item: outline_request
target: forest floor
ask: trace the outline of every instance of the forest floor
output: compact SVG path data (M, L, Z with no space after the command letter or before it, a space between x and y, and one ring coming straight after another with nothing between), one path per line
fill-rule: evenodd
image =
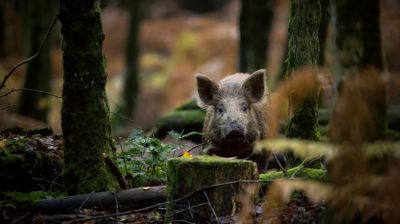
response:
M3 139L0 144L1 177L7 177L2 179L0 195L0 223L118 223L142 223L163 223L165 216L165 203L147 212L136 212L128 207L115 207L108 209L100 207L71 209L60 212L33 212L30 207L38 200L59 197L63 197L63 184L60 175L62 171L62 152L63 146L61 136L53 133L51 129L43 129L28 131L18 128L13 128L0 133ZM320 204L314 204L308 201L306 197L301 195L295 197L285 205L279 218L282 223L319 223L326 206ZM263 200L257 200L252 212L253 223L258 223L263 217ZM220 223L235 223L241 218L236 214L235 216L220 217ZM43 167L53 172L43 172ZM78 207L83 207L83 203Z

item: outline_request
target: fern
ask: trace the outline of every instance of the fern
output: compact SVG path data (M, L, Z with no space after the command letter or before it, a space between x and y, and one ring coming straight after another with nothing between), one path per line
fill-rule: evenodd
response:
M123 151L117 157L119 167L125 174L129 174L134 177L131 184L133 186L139 186L146 185L150 182L165 182L166 178L165 167L166 169L166 162L168 158L168 154L183 146L175 146L177 145L163 143L160 139L153 137L146 136L142 130L134 129L128 137L128 139L121 144Z
M190 136L199 135L201 136L203 134L199 132L191 132L184 134L183 135L183 131L180 133L177 132L173 130L169 131L168 134L172 137L177 140L180 140L190 137Z

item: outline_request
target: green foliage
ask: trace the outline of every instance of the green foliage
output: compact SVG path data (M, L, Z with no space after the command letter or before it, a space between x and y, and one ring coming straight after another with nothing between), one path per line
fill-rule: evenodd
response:
M150 185L153 183L165 182L166 178L166 162L168 153L172 152L181 147L171 144L166 144L157 138L146 136L142 130L136 129L131 132L131 133L126 141L122 143L123 152L119 153L117 157L119 167L122 172L129 176L129 174L133 174L132 186L139 186ZM177 133L173 134L179 137Z
M302 165L296 167L294 167L287 170L288 179L289 178L304 178L308 180L312 180L322 182L326 182L328 177L327 176L327 170L323 169L306 168ZM274 171L274 170L266 173L260 174L260 179L263 180L273 180L286 177L284 172L282 171Z

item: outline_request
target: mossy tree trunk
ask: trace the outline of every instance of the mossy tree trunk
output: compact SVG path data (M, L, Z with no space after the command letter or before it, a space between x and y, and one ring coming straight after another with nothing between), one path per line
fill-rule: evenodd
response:
M47 29L55 15L55 2L51 0L39 0L35 1L25 1L26 7L24 10L23 24L25 41L26 57L29 57L35 54L47 32ZM23 88L50 92L51 70L51 58L50 56L52 43L52 39L50 36L44 44L38 56L27 64L27 68ZM18 113L22 115L31 117L42 121L47 122L47 117L50 105L50 100L48 95L41 94L29 91L22 91L19 100Z
M129 32L126 47L126 71L124 79L124 83L122 95L122 102L119 103L117 110L117 112L126 117L131 117L134 111L139 90L139 71L138 67L139 57L138 59L139 51L139 46L138 42L139 36L139 28L142 15L143 11L143 0L135 0L133 1L129 1L126 3L129 9L130 13L130 19ZM116 115L113 118L113 126L117 127L123 125L126 121L121 120L120 116Z
M336 56L338 64L336 73L339 95L338 101L350 103L353 107L357 106L347 100L349 97L360 102L365 103L366 108L358 113L354 111L345 112L342 104L338 102L334 112L332 121L336 116L339 122L342 118L338 114L350 114L345 118L354 125L359 125L359 130L365 134L358 133L363 137L362 141L374 141L384 138L386 123L386 84L378 74L383 70L383 65L381 47L381 39L379 21L379 13L380 7L379 0L367 0L360 3L355 1L339 0L334 0L334 14L336 25L335 43L337 50ZM336 134L337 137L333 137L332 141L357 141L361 140L360 138L354 139L350 139L342 134L349 129L343 126L343 130L337 129ZM348 122L346 126L351 126ZM368 115L369 119L365 119ZM360 120L364 117L364 121ZM358 121L359 124L354 124Z
M246 0L241 0L241 8L239 22L240 37L239 50L239 71L242 72L251 73L266 66L269 33L270 33L273 15L273 6L274 0L254 0L250 1Z
M294 71L303 67L310 68L312 73L314 67L318 64L319 54L319 42L318 35L321 13L320 1L310 0L291 0L290 19L288 31L288 57L287 61L288 65L288 75L296 75ZM316 87L309 96L307 96L303 102L296 102L296 96L299 92L292 92L289 96L289 106L291 109L291 117L286 132L286 136L292 138L311 139L315 140L319 139L318 120L318 108L317 104L318 92ZM298 105L295 109L292 105Z
M64 77L62 112L62 126L65 147L64 154L65 167L64 178L66 191L70 194L85 193L93 191L114 191L114 181L105 164L101 155L106 152L111 158L114 152L113 148L109 115L109 109L105 91L106 78L105 67L105 59L103 55L102 46L104 38L100 16L100 5L98 0L61 0L60 9L61 32L63 36L63 55Z

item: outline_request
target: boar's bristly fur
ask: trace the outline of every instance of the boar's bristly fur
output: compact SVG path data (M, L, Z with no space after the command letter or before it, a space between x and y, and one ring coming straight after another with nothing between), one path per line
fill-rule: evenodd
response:
M268 92L266 84L266 71L263 69L257 71L252 74L238 73L230 75L223 79L217 84L204 75L197 75L197 81L198 93L199 97L198 101L198 105L206 110L206 115L203 130L203 147L206 153L226 157L249 158L254 160L258 159L251 158L253 155L253 148L255 141L265 138L267 130L266 117L268 102Z

